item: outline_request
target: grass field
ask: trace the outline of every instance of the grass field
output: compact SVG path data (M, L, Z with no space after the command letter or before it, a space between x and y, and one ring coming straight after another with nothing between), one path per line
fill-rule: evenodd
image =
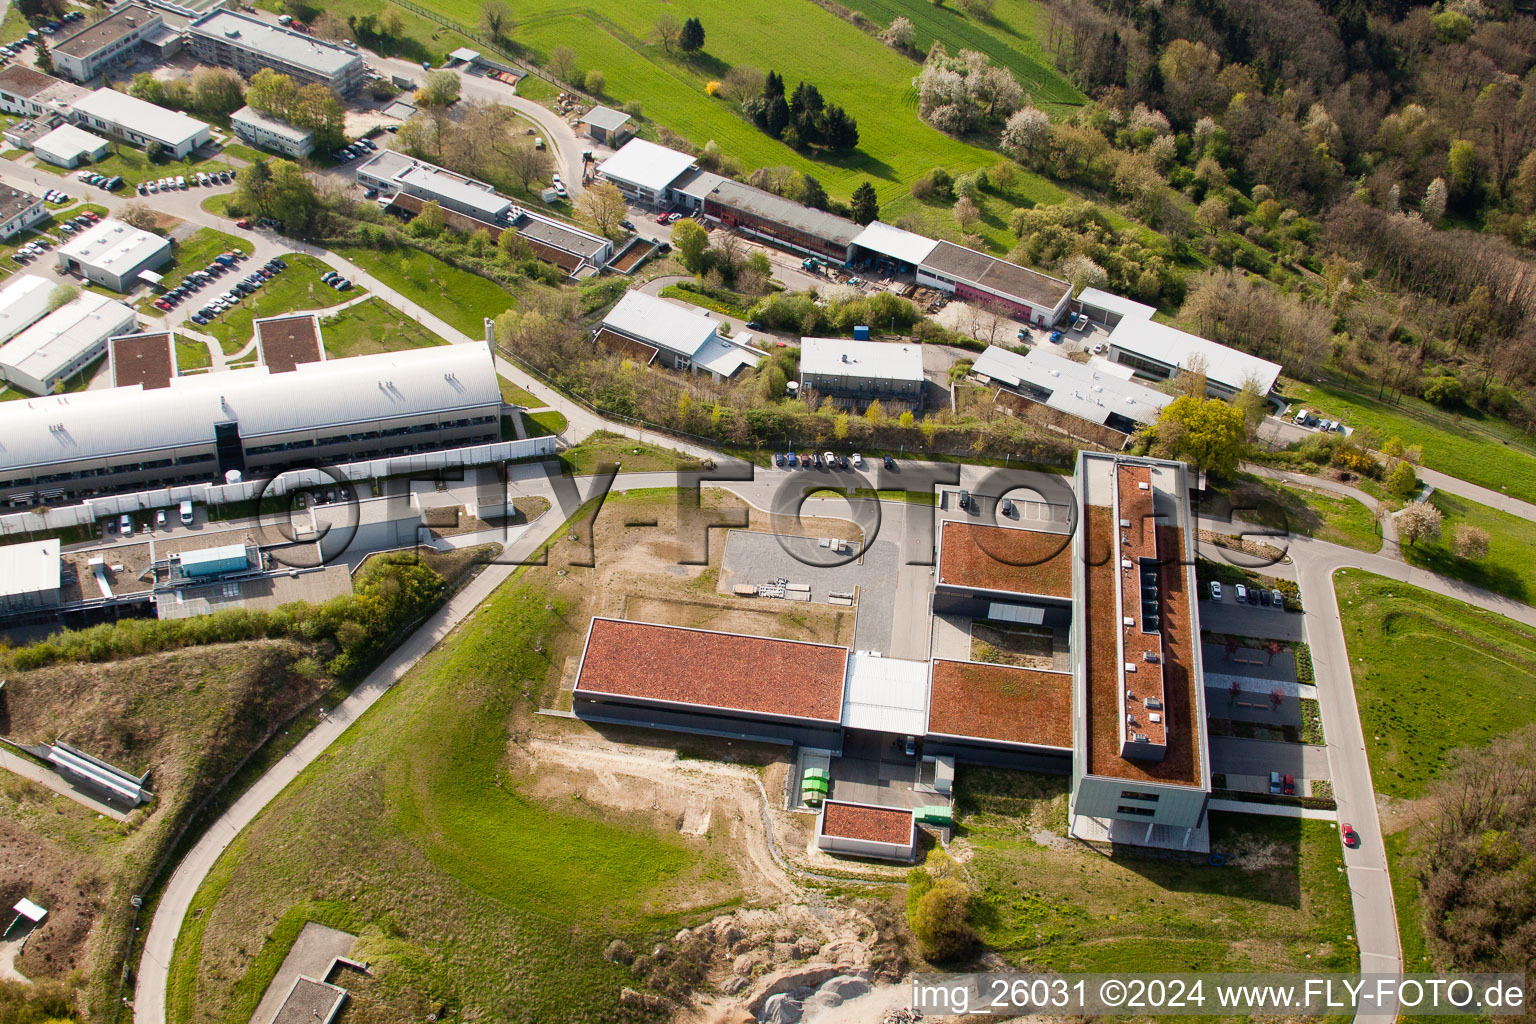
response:
M573 7L548 0L519 6L515 39L526 56L541 64L558 45L573 47L581 70L599 69L608 77L606 100L616 106L637 100L649 116L700 145L713 141L749 168L784 165L814 174L831 194L846 198L863 179L872 181L883 205L905 196L912 181L936 165L958 173L995 162L996 153L941 134L916 118L916 91L911 84L921 65L816 4L734 3L729 0L700 0L685 13L700 18L709 36L703 53L688 59L647 41L657 16L670 8L661 0ZM791 90L799 80L815 83L828 101L844 106L862 125L860 149L846 155L814 160L761 133L724 101L705 94L707 82L721 78L737 63L782 73ZM919 10L919 0L885 0L867 13L884 23L897 13L922 14L930 38L935 31L954 50L976 46L1005 61L1042 104L1060 109L1081 102L1080 94L1050 67L1037 42L1040 14L1027 0L1009 0L999 5L991 25L983 26L948 11L933 15ZM426 5L464 26L478 23L480 4L472 0L432 0ZM342 0L338 15L377 9L377 0ZM572 20L582 21L585 31L572 37Z
M529 391L504 378L498 377L503 401L508 404L521 406L528 409L537 409L542 408L547 404Z
M1433 541L1421 540L1410 546L1403 544L1402 551L1406 562L1446 575L1527 603L1536 603L1536 564L1531 557L1536 548L1536 523L1442 491L1435 491L1430 502L1442 512L1444 518L1441 536ZM1490 538L1488 555L1480 560L1468 560L1455 555L1451 544L1452 530L1462 522L1485 530Z
M206 345L200 341L182 339L178 337L175 343L175 355L178 372L184 372L211 366L212 358Z
M287 253L282 257L288 266L254 293L242 299L235 308L216 318L201 329L219 339L225 354L230 355L239 351L254 338L254 321L260 318L336 305L366 291L356 284L347 292L340 292L321 281L320 276L331 269L317 258L304 254ZM241 264L237 272L228 276L231 284L247 274L247 264ZM202 292L210 297L222 293L216 281ZM197 298L188 300L194 309L199 307Z
M493 318L514 305L514 299L496 282L448 264L427 253L412 248L400 248L384 251L343 246L334 251L470 337L479 339L484 333L483 319Z
M526 428L530 436L549 436L562 434L567 426L566 417L558 411L546 409L546 410L524 414Z
M1068 780L1050 776L966 767L957 778L957 807L961 816L961 843L974 852L966 867L978 893L972 917L985 943L1010 963L1036 970L1129 972L1307 970L1352 972L1358 962L1348 887L1338 870L1343 863L1336 832L1329 823L1217 813L1210 815L1211 849L1223 853L1229 863L1219 868L1194 859L1125 853L1106 858L1074 844L1044 846L1031 837L1041 829L1064 833Z
M188 272L205 268L220 253L233 250L249 253L253 251L253 244L248 240L209 228L201 228L189 237L173 245L173 262L162 271L164 288L171 288L179 284ZM140 310L150 315L164 315L150 304L148 309Z
M1376 791L1405 799L1419 796L1457 748L1483 745L1494 737L1536 720L1536 632L1495 614L1405 584L1355 570L1339 570L1335 583Z
M579 444L561 453L559 457L573 475L582 476L594 473L600 465L607 463L619 464L623 472L648 472L697 467L697 461L672 449L644 443L625 436L598 430Z
M1356 499L1320 489L1283 483L1240 472L1233 484L1220 491L1213 489L1206 496L1206 508L1212 508L1212 499L1229 501L1235 517L1247 522L1370 552L1380 551L1381 537L1370 509Z
M419 1019L444 1002L469 1019L627 1022L653 1019L618 1004L619 990L633 975L601 957L603 946L618 933L642 945L677 928L676 900L699 892L702 878L724 887L720 862L677 836L674 823L610 810L579 798L545 801L528 792L542 780L518 771L515 763L531 709L547 697L570 652L579 650L582 584L547 567L525 570L504 585L276 799L224 854L197 896L171 967L170 1020L245 1022L303 919L318 919L361 935L354 955L369 961L371 978L359 982L358 1009L371 1005L383 1019Z
M1387 405L1366 394L1334 385L1285 382L1284 391L1295 406L1317 411L1325 417L1340 419L1350 427L1371 427L1383 442L1397 436L1407 445L1422 445L1424 466L1527 501L1536 502L1536 454L1530 449L1530 440L1504 421L1476 416L1457 417L1418 399L1404 398L1400 404Z
M328 358L341 357L434 346L447 344L446 340L400 313L379 298L375 297L352 306L322 321L322 334Z
M196 159L168 160L158 163L151 163L144 151L122 144L116 144L115 151L102 160L81 167L108 176L121 175L125 182L118 194L125 197L133 193L138 183L163 177L192 176L199 172L209 172L235 169L231 163L217 159L201 160Z
M0 21L0 44L7 44L24 37L30 27L25 16L14 5L8 6L3 21ZM33 66L31 61L17 62L26 66Z

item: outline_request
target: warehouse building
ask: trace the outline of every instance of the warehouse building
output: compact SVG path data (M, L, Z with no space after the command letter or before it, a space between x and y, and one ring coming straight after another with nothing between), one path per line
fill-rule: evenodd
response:
M90 91L74 84L18 64L13 64L0 70L0 111L26 117L67 116L75 101L87 95Z
M63 123L48 133L35 140L32 146L33 152L41 159L57 166L72 169L85 161L96 161L106 158L110 144L104 139L69 123Z
M35 274L21 273L12 277L0 293L0 343L10 340L48 313L52 295L57 284Z
M0 613L12 614L55 607L61 602L61 549L59 540L54 538L35 542L22 542L0 545Z
M216 10L191 23L188 30L190 47L195 58L206 63L232 68L247 79L266 67L286 75L300 84L323 83L339 96L350 96L362 86L366 73L363 59L354 49L331 43L232 10Z
M386 148L378 152L358 167L356 174L360 185L387 193L402 192L426 201L436 201L447 211L454 211L486 222L506 224L514 207L512 200L498 194L490 185Z
M168 31L160 13L138 4L129 4L71 34L59 38L50 48L56 71L81 84L95 79L115 63L120 63L134 49L147 40L154 39ZM170 31L178 41L181 34Z
M782 247L845 263L853 258L853 242L864 231L857 223L827 212L808 207L770 192L728 179L722 179L704 196L702 209L706 219Z
M479 344L446 346L301 364L291 372L275 373L265 366L173 378L168 387L148 390L136 385L0 404L0 436L7 440L0 457L0 500L57 500L188 483L223 482L233 473L260 476L302 463L351 461L495 442L500 438L501 393L488 349Z
M997 346L989 346L973 365L972 374L1028 400L1086 422L1128 434L1142 424L1152 423L1173 397L1130 380L1129 368L1095 358L1084 364L1039 347L1022 354Z
M492 223L444 207L444 221L447 227L466 235L484 229L497 243L503 230L513 230L534 257L562 270L569 279L579 279L601 270L613 257L613 242L530 209L512 207L506 223ZM391 199L384 211L407 221L419 215L425 204L425 200L401 191Z
M679 152L638 138L629 141L615 154L600 165L599 172L603 179L617 187L630 201L662 208L670 207L676 199L671 187L679 177L695 166L696 160L691 154Z
M999 306L1011 315L1040 326L1055 325L1065 313L1072 296L1071 284L1033 270L948 242L937 242L917 267L916 279L918 284L936 288L961 300Z
M586 126L588 137L595 142L616 149L623 147L635 134L630 124L631 118L629 114L603 106L595 106L582 118L581 123Z
M888 270L894 273L913 272L932 252L938 243L933 239L878 221L872 221L853 240L854 262L871 266L878 271Z
M607 315L594 337L597 345L639 360L643 365L657 365L693 373L707 372L716 380L729 380L744 367L757 367L763 355L745 343L750 337L739 341L722 336L718 331L719 323L700 310L636 291L629 291Z
M308 156L312 152L314 135L313 130L296 127L281 119L264 113L249 106L244 106L230 115L231 128L236 135L253 146L297 159Z
M1186 370L1199 369L1206 374L1208 395L1230 400L1251 380L1265 396L1271 393L1283 368L1278 364L1154 321L1154 307L1093 288L1085 288L1078 299L1081 314L1108 330L1109 358L1142 376L1154 380L1173 379Z
M0 185L0 239L9 239L46 219L49 214L43 199L28 192Z
M174 333L170 331L116 335L109 339L109 361L112 377L112 387L117 388L137 385L146 390L169 387L171 381L177 374Z
M895 343L854 339L805 337L801 342L800 366L802 394L807 389L861 411L874 401L879 400L888 412L921 411L924 405L924 381L922 346L915 343Z
M110 337L133 330L137 322L135 311L127 305L95 292L82 291L78 297L34 324L0 348L0 374L11 386L35 395L47 395L60 383L75 375L106 354Z
M79 274L90 281L119 292L130 292L140 284L142 272L158 270L172 259L172 247L168 239L134 227L116 219L106 218L57 249L58 265L67 272Z
M170 159L183 160L196 149L210 142L211 133L208 125L189 116L109 88L103 87L75 101L69 114L78 125L143 149L156 142Z

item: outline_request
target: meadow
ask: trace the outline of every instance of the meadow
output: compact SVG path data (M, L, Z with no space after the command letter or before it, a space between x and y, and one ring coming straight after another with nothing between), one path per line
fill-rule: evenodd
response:
M1444 515L1441 535L1434 539L1421 539L1412 545L1402 544L1403 558L1411 564L1460 580L1526 603L1536 603L1536 564L1531 561L1531 551L1536 548L1536 523L1482 504L1442 491L1435 491L1429 500ZM1461 558L1453 550L1452 535L1456 526L1463 523L1482 529L1489 535L1488 554L1482 559Z
M1449 754L1458 748L1482 746L1498 735L1536 721L1536 632L1499 615L1399 582L1356 570L1339 570L1334 583L1376 792L1394 797L1417 798L1446 765Z

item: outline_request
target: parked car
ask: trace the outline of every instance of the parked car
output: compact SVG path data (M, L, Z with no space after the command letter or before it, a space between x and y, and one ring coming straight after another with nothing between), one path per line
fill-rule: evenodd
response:
M796 468L798 465L798 457L796 453L792 452L787 452L784 457L787 464L790 468Z
M1054 344L1059 344L1063 341L1064 335L1062 331L1058 330L1053 330L1049 336L1049 341Z
M851 461L854 468L862 469L864 465L864 461L860 453L854 452L851 457Z
M1015 512L1015 506L1011 499L1004 498L1000 504L1000 512L1006 517L1013 517Z
M1281 773L1275 771L1270 773L1269 788L1270 793L1274 795L1279 795L1282 793L1283 785Z
M895 459L889 455L885 455L883 458L884 467L887 469L894 470L897 464Z
M1243 603L1247 601L1248 597L1248 588L1242 584L1238 584L1235 588L1235 595L1237 603Z
M1072 330L1076 332L1083 332L1089 325L1089 319L1084 315L1079 314L1074 320L1072 326Z
M1220 601L1222 597L1222 586L1220 581L1211 580L1209 588L1210 598L1215 601Z
M134 531L133 523L131 518L128 514L124 514L119 517L118 524L119 531L124 537L132 536Z
M833 452L827 451L822 454L822 459L828 469L835 468L836 456Z
M665 212L660 214L656 217L656 223L663 225L667 224L669 215Z
M1264 606L1268 606L1271 602L1269 591L1263 588L1254 588L1258 595L1259 603Z
M1259 600L1258 596L1260 592L1260 588L1249 587L1247 593L1247 602L1250 606L1259 604Z
M1295 795L1296 791L1295 780L1293 775L1288 774L1283 777L1282 787L1284 795Z
M783 453L774 453L774 463L776 467L783 467L785 464L785 457Z
M1283 593L1278 589L1273 589L1271 593L1272 603L1277 609L1284 610L1285 602Z
M1340 829L1342 838L1345 845L1350 848L1354 848L1359 846L1360 840L1358 834L1351 824L1347 823L1342 823Z
M241 218L236 221L236 227L243 229L249 229L251 225L249 220L245 218Z

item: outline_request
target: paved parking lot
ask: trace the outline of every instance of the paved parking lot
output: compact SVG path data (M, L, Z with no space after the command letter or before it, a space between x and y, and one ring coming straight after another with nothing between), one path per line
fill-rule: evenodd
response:
M1279 610L1272 606L1237 604L1232 587L1225 587L1221 601L1213 601L1204 593L1198 605L1201 628L1207 630L1239 636L1295 642L1305 640L1304 614Z
M1310 779L1326 779L1330 777L1326 746L1221 736L1211 736L1209 743L1213 771L1230 774L1263 775L1276 771Z

